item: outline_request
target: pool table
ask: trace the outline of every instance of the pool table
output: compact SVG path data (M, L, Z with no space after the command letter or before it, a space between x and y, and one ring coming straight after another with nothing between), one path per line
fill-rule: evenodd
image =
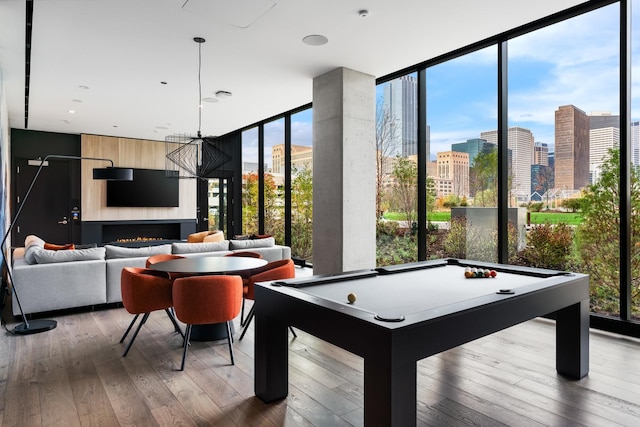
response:
M587 375L589 362L589 276L583 274L455 259L441 259L331 275L326 275L255 284L255 393L265 404L285 398L288 392L288 325L295 327L362 357L364 361L364 425L409 426L416 425L417 361L538 316L550 314L556 319L556 371L576 380ZM486 278L465 278L466 267L494 270L497 276ZM348 302L350 292L356 295L355 302Z

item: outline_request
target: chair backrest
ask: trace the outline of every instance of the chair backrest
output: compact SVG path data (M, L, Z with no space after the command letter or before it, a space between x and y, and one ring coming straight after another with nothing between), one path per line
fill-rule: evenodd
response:
M134 314L144 313L167 308L172 307L172 283L167 274L162 272L151 270L145 268L125 267L121 273L121 287L122 301L125 308L129 313Z
M151 256L147 258L146 263L146 268L148 268L152 265L161 262L170 260L183 258L183 257L179 255L167 254L157 254Z
M262 259L263 258L261 254L257 252L247 251L237 251L239 252L234 252L226 255L224 256L235 257L245 257Z
M242 280L240 276L234 275L210 275L208 276L195 276L176 279L173 283L173 301L176 317L183 322L192 325L218 323L231 320L238 316L242 305Z
M247 286L244 297L250 299L254 299L254 283L259 282L295 278L295 266L292 259L285 259L271 262L262 267L254 269L248 279Z

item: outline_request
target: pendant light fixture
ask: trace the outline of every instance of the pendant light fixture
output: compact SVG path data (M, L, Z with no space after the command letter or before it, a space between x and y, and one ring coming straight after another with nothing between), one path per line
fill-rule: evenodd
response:
M176 135L165 138L166 148L166 166L167 176L181 178L197 178L206 179L211 177L212 172L231 160L231 156L220 150L215 137L203 137L201 132L202 118L202 83L201 79L202 57L202 45L206 40L200 36L192 38L198 45L198 129L195 137Z

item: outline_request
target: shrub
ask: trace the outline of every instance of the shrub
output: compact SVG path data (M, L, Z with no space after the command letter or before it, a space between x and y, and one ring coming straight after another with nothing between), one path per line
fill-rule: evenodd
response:
M553 225L548 223L531 228L527 236L527 246L519 255L522 263L528 266L558 270L571 270L571 258L573 243L573 231L571 227L564 223Z

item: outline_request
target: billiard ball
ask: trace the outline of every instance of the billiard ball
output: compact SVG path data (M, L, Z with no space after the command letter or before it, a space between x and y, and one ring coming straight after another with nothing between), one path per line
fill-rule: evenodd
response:
M470 278L474 277L474 274L470 268L466 268L464 274L466 278Z
M491 270L490 272L490 276L492 277L496 277L497 276L497 272L495 270Z
M357 298L355 293L349 293L347 297L348 302L352 304L353 303L355 302Z

